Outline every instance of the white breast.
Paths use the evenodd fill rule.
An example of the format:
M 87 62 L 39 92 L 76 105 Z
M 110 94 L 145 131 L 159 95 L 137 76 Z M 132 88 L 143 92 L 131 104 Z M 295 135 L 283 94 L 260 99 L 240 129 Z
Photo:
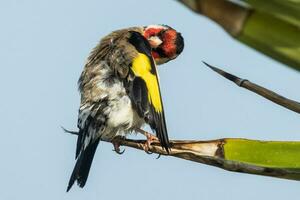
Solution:
M 133 123 L 134 114 L 133 111 L 130 100 L 127 96 L 122 96 L 124 97 L 121 97 L 117 100 L 112 101 L 110 105 L 110 111 L 108 119 L 107 125 L 113 127 L 117 127 L 121 125 L 128 124 L 129 127 L 131 127 Z
M 117 79 L 112 83 L 108 84 L 103 82 L 98 84 L 98 86 L 105 87 L 106 95 L 108 99 L 108 106 L 104 110 L 105 115 L 107 116 L 106 129 L 103 134 L 101 132 L 101 138 L 112 138 L 119 135 L 124 136 L 129 133 L 136 127 L 141 127 L 144 122 L 144 120 L 138 116 L 137 112 L 133 108 L 131 100 L 127 94 L 122 82 Z

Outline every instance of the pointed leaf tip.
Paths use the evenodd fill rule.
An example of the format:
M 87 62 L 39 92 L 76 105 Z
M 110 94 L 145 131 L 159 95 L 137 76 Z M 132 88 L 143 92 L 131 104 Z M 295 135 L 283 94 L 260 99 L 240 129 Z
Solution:
M 214 71 L 221 75 L 227 79 L 239 85 L 240 85 L 240 84 L 242 80 L 242 79 L 238 77 L 223 70 L 213 66 L 203 61 L 202 62 Z
M 203 61 L 202 61 L 205 65 L 214 71 L 223 76 L 224 76 L 224 73 L 227 73 L 222 70 L 207 63 Z

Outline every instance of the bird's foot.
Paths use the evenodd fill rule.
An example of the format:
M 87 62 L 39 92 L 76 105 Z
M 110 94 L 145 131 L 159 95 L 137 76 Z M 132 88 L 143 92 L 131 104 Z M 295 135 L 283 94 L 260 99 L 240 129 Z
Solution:
M 152 152 L 150 152 L 151 144 L 154 142 L 159 142 L 159 140 L 156 136 L 141 129 L 137 129 L 137 131 L 144 135 L 145 137 L 146 135 L 147 140 L 143 146 L 144 151 L 148 154 L 152 154 Z
M 113 152 L 114 150 L 117 154 L 121 155 L 125 152 L 125 148 L 122 152 L 120 149 L 120 143 L 119 142 L 115 140 L 116 141 L 112 141 L 112 143 L 114 147 Z

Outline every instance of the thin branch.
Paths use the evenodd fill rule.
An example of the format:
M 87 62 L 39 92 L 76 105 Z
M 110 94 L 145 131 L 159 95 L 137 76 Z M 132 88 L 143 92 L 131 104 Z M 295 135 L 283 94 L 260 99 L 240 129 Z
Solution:
M 293 169 L 289 168 L 271 167 L 261 166 L 241 161 L 227 159 L 225 155 L 226 154 L 232 153 L 225 149 L 226 144 L 230 141 L 230 146 L 235 142 L 241 144 L 240 141 L 251 141 L 251 140 L 237 139 L 233 139 L 225 138 L 227 139 L 222 139 L 206 141 L 184 140 L 171 140 L 171 150 L 169 154 L 164 150 L 162 148 L 159 143 L 153 143 L 150 148 L 151 152 L 162 155 L 175 157 L 200 163 L 217 167 L 230 171 L 235 172 L 246 173 L 273 177 L 296 180 L 300 180 L 300 171 L 298 167 Z M 118 141 L 121 145 L 134 148 L 136 149 L 143 150 L 143 145 L 145 142 L 145 140 L 141 140 L 119 139 Z M 260 141 L 252 140 L 257 146 L 267 144 Z M 290 142 L 286 142 L 286 146 L 291 145 Z M 247 157 L 253 152 L 249 150 Z M 250 148 L 256 148 L 254 146 Z M 299 154 L 300 157 L 300 151 Z
M 239 86 L 251 91 L 259 95 L 264 97 L 269 100 L 290 110 L 291 110 L 300 114 L 300 103 L 282 96 L 272 91 L 254 83 L 250 82 L 249 80 L 243 79 L 224 71 L 205 62 L 202 62 L 211 69 L 224 77 L 229 80 L 235 83 Z
M 200 163 L 217 167 L 228 171 L 260 175 L 293 180 L 300 180 L 300 142 L 283 142 L 263 141 L 242 139 L 227 138 L 223 139 L 205 141 L 185 140 L 170 140 L 171 150 L 169 154 L 161 147 L 160 143 L 152 143 L 150 147 L 149 151 L 160 155 L 175 157 Z M 146 141 L 144 140 L 135 140 L 120 138 L 116 138 L 113 142 L 118 142 L 121 146 L 125 146 L 144 151 L 143 146 Z M 75 132 L 67 132 L 74 136 Z M 268 160 L 264 163 L 260 162 L 263 160 Z M 269 159 L 263 159 L 266 155 Z M 110 143 L 113 141 L 105 141 Z

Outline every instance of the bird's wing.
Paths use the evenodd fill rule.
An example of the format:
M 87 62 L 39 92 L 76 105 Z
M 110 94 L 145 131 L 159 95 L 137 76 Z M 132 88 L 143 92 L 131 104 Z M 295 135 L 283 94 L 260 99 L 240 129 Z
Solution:
M 131 99 L 140 116 L 144 118 L 145 120 L 156 133 L 163 147 L 168 151 L 170 146 L 168 137 L 162 100 L 160 90 L 159 84 L 159 80 L 154 60 L 151 54 L 151 48 L 148 42 L 140 33 L 132 31 L 128 40 L 135 48 L 138 52 L 136 56 L 132 59 L 130 70 L 134 77 L 132 81 L 130 93 Z

